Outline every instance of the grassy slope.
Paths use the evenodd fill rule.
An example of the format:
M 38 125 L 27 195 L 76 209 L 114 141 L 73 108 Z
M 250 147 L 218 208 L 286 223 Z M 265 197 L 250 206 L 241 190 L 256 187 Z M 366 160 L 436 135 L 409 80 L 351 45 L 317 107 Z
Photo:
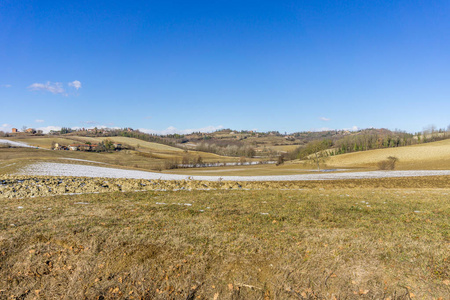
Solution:
M 216 167 L 205 168 L 185 169 L 167 170 L 163 171 L 164 173 L 183 174 L 189 175 L 222 176 L 253 176 L 276 175 L 290 175 L 310 173 L 315 172 L 314 166 L 301 164 L 286 164 L 277 166 L 274 164 L 262 164 L 264 165 L 240 166 Z
M 448 189 L 349 189 L 336 188 L 327 190 L 314 189 L 298 191 L 217 191 L 122 193 L 82 195 L 4 200 L 0 226 L 0 296 L 5 297 L 12 295 L 25 297 L 58 298 L 68 294 L 75 298 L 103 298 L 188 299 L 189 294 L 205 299 L 331 299 L 335 296 L 344 299 L 381 299 L 395 295 L 401 299 L 430 299 L 449 296 L 450 256 L 449 231 L 450 201 Z
M 128 150 L 110 153 L 101 153 L 74 151 L 52 151 L 22 148 L 12 148 L 10 149 L 0 148 L 0 174 L 4 174 L 13 172 L 18 168 L 27 164 L 38 161 L 55 161 L 62 162 L 60 158 L 71 158 L 82 159 L 106 163 L 110 165 L 125 168 L 134 168 L 146 170 L 155 170 L 163 166 L 165 159 L 177 159 L 181 162 L 182 156 L 187 155 L 192 159 L 201 156 L 204 162 L 234 162 L 240 159 L 233 157 L 226 157 L 214 154 L 202 152 L 192 151 L 185 152 L 181 149 L 165 145 L 147 142 L 136 139 L 123 137 L 111 138 L 111 140 L 136 147 L 139 144 L 137 151 L 130 151 Z M 11 140 L 23 142 L 45 148 L 49 150 L 53 141 L 58 142 L 65 145 L 89 141 L 95 143 L 107 138 L 71 137 L 70 139 L 49 137 L 22 137 L 20 138 L 8 138 Z M 74 163 L 73 161 L 64 161 Z
M 154 170 L 163 164 L 163 159 L 181 159 L 185 152 L 177 148 L 159 144 L 146 142 L 130 138 L 119 138 L 121 143 L 132 145 L 140 144 L 140 152 L 151 153 L 151 156 L 141 156 L 138 152 L 128 151 L 109 153 L 96 153 L 61 151 L 48 151 L 29 149 L 20 149 L 12 150 L 6 155 L 7 150 L 1 149 L 0 162 L 0 174 L 5 173 L 7 168 L 1 167 L 13 163 L 18 165 L 7 167 L 11 169 L 30 160 L 43 159 L 47 160 L 60 157 L 67 157 L 90 160 L 108 163 L 112 165 L 127 168 L 135 168 L 147 170 Z M 397 169 L 401 170 L 416 169 L 450 169 L 450 139 L 437 142 L 398 148 L 383 149 L 352 153 L 330 157 L 326 163 L 328 168 L 356 168 L 375 169 L 377 162 L 385 159 L 389 156 L 396 156 L 400 160 Z M 290 162 L 280 166 L 271 165 L 243 166 L 197 169 L 182 169 L 165 171 L 171 173 L 198 175 L 284 175 L 305 173 L 310 169 L 315 169 L 314 165 Z M 219 161 L 223 162 L 236 161 L 237 158 L 225 157 L 209 153 L 190 151 L 187 154 L 194 158 L 200 154 L 205 162 L 214 162 Z M 51 138 L 42 138 L 41 145 L 51 144 Z M 16 156 L 19 160 L 10 160 Z M 26 138 L 20 140 L 28 142 Z
M 181 159 L 183 155 L 187 154 L 193 157 L 201 156 L 205 162 L 225 161 L 236 161 L 237 158 L 217 155 L 215 154 L 198 151 L 188 151 L 187 153 L 182 149 L 162 144 L 152 142 L 148 142 L 133 138 L 125 137 L 90 138 L 80 137 L 73 137 L 82 141 L 84 140 L 98 143 L 106 139 L 112 140 L 112 141 L 136 147 L 138 151 L 151 153 L 159 158 L 166 159 Z
M 406 170 L 413 169 L 450 169 L 450 139 L 441 141 L 397 148 L 380 149 L 339 155 L 329 158 L 326 162 L 328 166 L 349 167 L 376 167 L 377 162 L 385 159 L 389 156 L 396 156 L 399 160 L 397 169 L 402 169 Z
M 73 139 L 68 138 L 48 137 L 41 137 L 23 136 L 23 137 L 1 138 L 4 139 L 20 142 L 26 143 L 30 145 L 39 147 L 47 149 L 51 149 L 52 143 L 53 141 L 60 144 L 67 145 L 75 143 L 78 143 L 78 141 Z
M 77 137 L 73 137 L 82 141 L 89 141 L 93 143 L 99 143 L 104 140 L 108 139 L 114 142 L 121 143 L 135 147 L 139 146 L 139 148 L 145 149 L 151 151 L 156 151 L 177 152 L 181 152 L 184 150 L 174 147 L 168 145 L 145 141 L 133 138 L 125 137 Z

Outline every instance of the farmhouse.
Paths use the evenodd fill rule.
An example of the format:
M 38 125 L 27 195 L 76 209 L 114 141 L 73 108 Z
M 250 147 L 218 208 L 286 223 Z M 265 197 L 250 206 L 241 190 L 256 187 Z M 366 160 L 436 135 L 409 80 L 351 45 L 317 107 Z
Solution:
M 36 132 L 36 130 L 32 128 L 29 128 L 24 131 L 27 133 L 35 134 Z
M 69 150 L 68 146 L 62 145 L 58 143 L 55 143 L 53 147 L 53 150 Z

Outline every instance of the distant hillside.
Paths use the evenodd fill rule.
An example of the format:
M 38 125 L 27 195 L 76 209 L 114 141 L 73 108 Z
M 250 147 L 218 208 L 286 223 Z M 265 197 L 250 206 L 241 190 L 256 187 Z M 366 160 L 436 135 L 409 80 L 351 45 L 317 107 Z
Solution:
M 329 157 L 326 161 L 327 166 L 340 167 L 376 167 L 377 162 L 384 160 L 389 156 L 393 156 L 399 158 L 397 169 L 403 169 L 408 170 L 421 169 L 425 170 L 428 169 L 432 170 L 436 169 L 450 169 L 450 139 L 440 141 L 403 147 L 382 149 L 372 150 L 338 155 Z
M 79 129 L 63 128 L 59 131 L 53 131 L 45 136 L 64 141 L 86 139 L 84 140 L 100 141 L 107 138 L 119 142 L 121 138 L 130 138 L 143 143 L 135 142 L 130 146 L 134 147 L 148 143 L 154 143 L 150 148 L 159 148 L 161 144 L 172 149 L 169 151 L 181 151 L 186 150 L 208 152 L 223 156 L 240 157 L 252 157 L 273 159 L 278 156 L 283 155 L 290 159 L 296 159 L 309 155 L 308 144 L 317 141 L 321 141 L 330 149 L 329 153 L 334 155 L 367 150 L 398 147 L 430 142 L 448 138 L 450 134 L 450 130 L 431 128 L 415 134 L 394 130 L 371 128 L 354 131 L 344 130 L 306 131 L 290 133 L 281 133 L 277 131 L 260 132 L 249 130 L 240 130 L 224 129 L 209 133 L 196 132 L 189 134 L 178 134 L 160 135 L 144 133 L 131 128 L 113 129 L 109 128 Z M 31 144 L 34 144 L 34 139 L 38 135 L 8 134 L 3 134 L 14 138 L 29 139 Z

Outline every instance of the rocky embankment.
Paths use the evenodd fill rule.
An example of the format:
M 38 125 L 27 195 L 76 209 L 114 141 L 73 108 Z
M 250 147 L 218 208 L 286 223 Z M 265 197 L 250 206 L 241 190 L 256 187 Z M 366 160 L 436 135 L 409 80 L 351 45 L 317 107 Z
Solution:
M 450 176 L 433 176 L 411 177 L 363 179 L 354 179 L 303 181 L 226 181 L 178 180 L 144 179 L 130 179 L 108 178 L 49 176 L 27 176 L 4 176 L 0 178 L 0 198 L 20 198 L 89 193 L 118 192 L 159 191 L 200 190 L 261 190 L 282 189 L 297 190 L 308 188 L 318 188 L 324 190 L 338 188 L 450 188 Z
M 88 193 L 117 192 L 150 191 L 196 190 L 219 189 L 231 190 L 229 189 L 252 189 L 289 188 L 293 183 L 243 182 L 221 181 L 173 180 L 124 179 L 106 178 L 74 177 L 29 176 L 9 176 L 5 178 L 0 178 L 0 198 L 14 198 L 37 197 L 56 195 Z

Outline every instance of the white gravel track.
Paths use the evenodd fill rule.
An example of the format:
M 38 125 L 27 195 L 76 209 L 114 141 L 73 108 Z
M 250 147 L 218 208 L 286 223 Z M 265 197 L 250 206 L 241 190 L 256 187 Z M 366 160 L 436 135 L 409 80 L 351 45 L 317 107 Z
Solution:
M 16 175 L 33 175 L 56 176 L 91 177 L 118 178 L 147 179 L 176 180 L 182 180 L 186 179 L 212 181 L 224 180 L 227 181 L 291 181 L 314 180 L 327 180 L 350 179 L 373 178 L 398 177 L 427 176 L 446 175 L 450 175 L 450 170 L 440 170 L 382 171 L 351 172 L 341 173 L 325 173 L 292 175 L 260 176 L 195 176 L 157 173 L 151 172 L 110 168 L 74 164 L 54 163 L 44 162 L 27 166 L 19 171 Z

